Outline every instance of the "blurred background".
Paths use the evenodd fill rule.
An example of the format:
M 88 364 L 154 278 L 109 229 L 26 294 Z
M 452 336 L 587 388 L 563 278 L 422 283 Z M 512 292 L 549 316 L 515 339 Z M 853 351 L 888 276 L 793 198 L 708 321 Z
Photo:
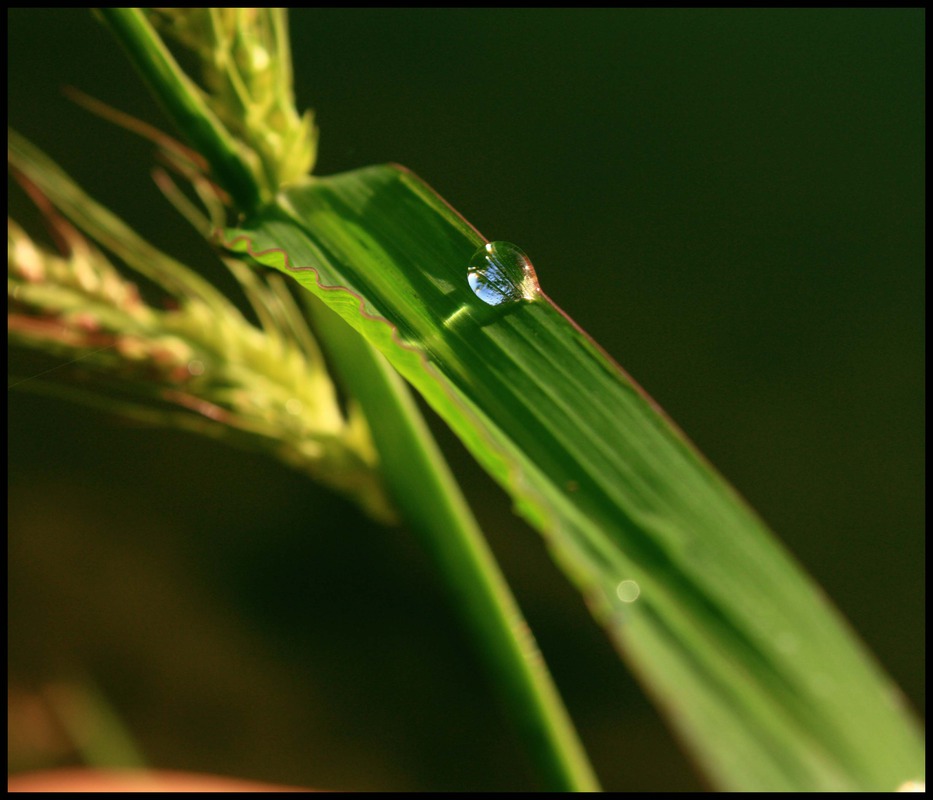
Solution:
M 637 379 L 751 503 L 828 593 L 919 710 L 924 705 L 924 12 L 920 10 L 303 10 L 290 17 L 299 106 L 316 108 L 321 134 L 318 172 L 325 174 L 392 160 L 413 168 L 489 238 L 513 241 L 531 255 L 544 289 Z M 151 765 L 340 790 L 519 790 L 539 787 L 428 562 L 407 530 L 375 527 L 350 505 L 277 463 L 182 433 L 133 426 L 65 402 L 14 389 L 9 400 L 10 769 L 80 763 L 65 726 L 93 691 L 120 717 Z M 9 122 L 58 161 L 84 187 L 158 245 L 210 271 L 210 252 L 164 202 L 148 177 L 154 148 L 65 101 L 60 87 L 71 84 L 142 119 L 167 127 L 111 36 L 85 11 L 9 9 Z M 691 790 L 704 785 L 531 530 L 442 425 L 433 425 L 516 592 L 607 790 Z M 13 216 L 32 216 L 20 194 L 13 193 Z

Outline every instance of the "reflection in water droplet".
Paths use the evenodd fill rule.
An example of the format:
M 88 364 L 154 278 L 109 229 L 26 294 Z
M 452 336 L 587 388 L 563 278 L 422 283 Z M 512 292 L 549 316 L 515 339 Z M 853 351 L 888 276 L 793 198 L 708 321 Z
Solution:
M 205 371 L 205 365 L 201 360 L 195 359 L 188 362 L 187 369 L 190 375 L 195 376 L 202 375 Z
M 620 582 L 616 588 L 616 594 L 620 601 L 627 603 L 632 603 L 640 596 L 640 586 L 636 581 L 628 579 Z
M 488 305 L 496 307 L 534 299 L 538 291 L 538 282 L 532 263 L 522 250 L 513 244 L 506 242 L 490 242 L 476 252 L 469 263 L 467 279 L 471 289 L 478 298 Z

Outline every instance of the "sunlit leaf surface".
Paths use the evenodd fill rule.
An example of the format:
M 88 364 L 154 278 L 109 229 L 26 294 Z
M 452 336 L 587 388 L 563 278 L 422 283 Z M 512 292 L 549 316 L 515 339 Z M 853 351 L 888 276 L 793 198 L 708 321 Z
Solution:
M 311 181 L 282 194 L 275 203 L 223 236 L 227 245 L 289 275 L 325 301 L 387 357 L 459 435 L 473 454 L 513 498 L 517 511 L 542 533 L 559 564 L 583 593 L 590 607 L 718 788 L 741 790 L 890 790 L 923 774 L 921 742 L 893 687 L 756 516 L 622 370 L 538 289 L 533 271 L 513 245 L 487 242 L 418 178 L 395 166 L 381 166 Z M 555 263 L 547 269 L 578 268 Z M 623 731 L 619 757 L 625 759 Z

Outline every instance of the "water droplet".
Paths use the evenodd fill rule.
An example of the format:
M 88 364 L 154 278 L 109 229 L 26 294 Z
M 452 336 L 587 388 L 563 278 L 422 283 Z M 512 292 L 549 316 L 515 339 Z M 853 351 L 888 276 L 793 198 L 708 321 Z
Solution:
M 487 305 L 498 307 L 535 299 L 539 288 L 534 268 L 530 260 L 523 251 L 513 244 L 506 242 L 489 242 L 475 253 L 468 266 L 468 282 L 475 295 Z
M 187 363 L 187 369 L 190 375 L 195 376 L 201 376 L 205 371 L 205 366 L 203 361 L 197 359 L 193 359 Z
M 638 582 L 628 579 L 620 582 L 616 588 L 616 594 L 619 600 L 624 603 L 631 603 L 638 599 L 641 591 Z

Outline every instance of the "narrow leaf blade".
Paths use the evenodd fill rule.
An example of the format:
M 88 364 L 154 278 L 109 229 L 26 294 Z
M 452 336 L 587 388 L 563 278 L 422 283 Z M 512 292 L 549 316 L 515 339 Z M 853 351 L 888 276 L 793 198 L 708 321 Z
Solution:
M 468 264 L 485 240 L 421 180 L 399 167 L 382 166 L 312 181 L 290 190 L 226 236 L 227 245 L 295 278 L 361 332 L 424 396 L 514 500 L 518 512 L 543 533 L 558 563 L 580 588 L 593 611 L 706 770 L 721 788 L 739 790 L 890 790 L 923 774 L 922 743 L 894 688 L 820 594 L 756 516 L 632 380 L 543 294 L 494 309 L 474 294 L 468 282 Z

